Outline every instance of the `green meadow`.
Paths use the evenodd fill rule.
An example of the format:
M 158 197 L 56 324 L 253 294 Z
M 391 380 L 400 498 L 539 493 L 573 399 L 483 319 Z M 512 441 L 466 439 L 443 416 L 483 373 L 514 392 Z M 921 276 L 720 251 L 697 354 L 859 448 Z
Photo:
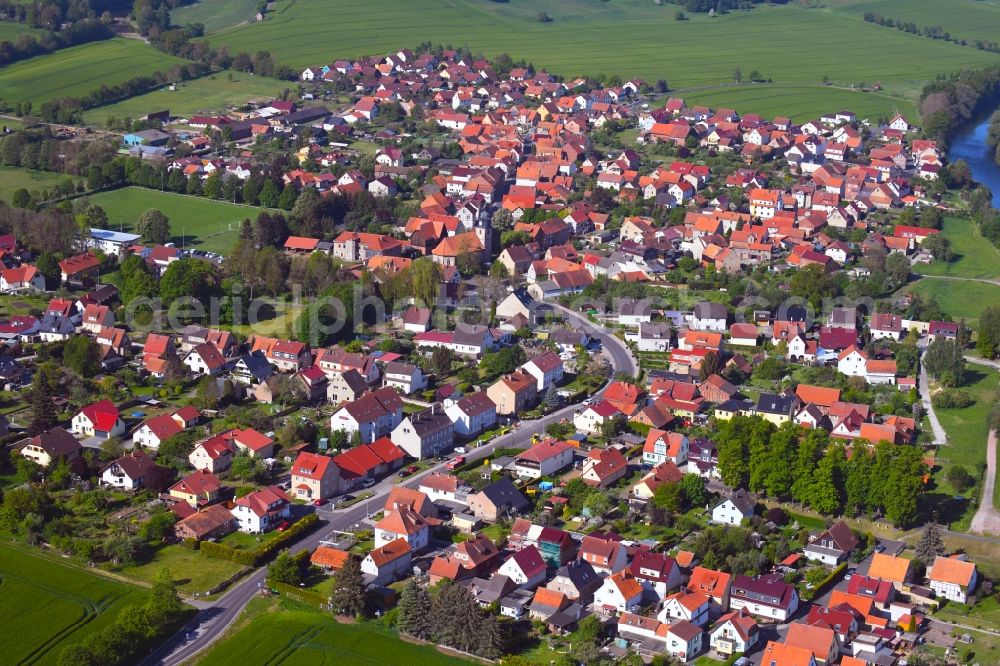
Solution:
M 939 26 L 949 33 L 951 37 L 972 42 L 978 39 L 997 42 L 1000 38 L 997 29 L 1000 24 L 1000 3 L 995 0 L 893 0 L 889 1 L 885 0 L 839 0 L 837 10 L 860 19 L 869 11 L 897 21 L 911 22 L 919 28 Z
M 981 237 L 975 224 L 969 218 L 944 217 L 941 233 L 950 240 L 955 259 L 948 263 L 937 261 L 927 265 L 918 264 L 913 267 L 914 272 L 929 276 L 944 276 L 981 279 L 1000 279 L 1000 249 Z M 963 283 L 952 283 L 957 287 Z
M 945 314 L 956 320 L 964 318 L 967 325 L 974 328 L 982 311 L 990 304 L 1000 303 L 1000 286 L 988 283 L 965 280 L 949 280 L 926 276 L 906 286 L 905 291 L 916 293 L 926 297 L 934 297 L 940 305 Z
M 0 167 L 0 199 L 10 204 L 13 193 L 21 188 L 33 192 L 38 191 L 52 187 L 68 178 L 76 182 L 77 179 L 61 174 L 51 172 L 31 170 L 15 167 L 5 167 Z
M 173 91 L 166 87 L 110 105 L 92 109 L 84 113 L 84 121 L 89 124 L 105 124 L 109 118 L 138 118 L 150 113 L 166 109 L 177 115 L 192 115 L 205 112 L 223 112 L 230 106 L 240 106 L 251 100 L 271 100 L 280 96 L 284 89 L 296 85 L 291 82 L 239 72 L 220 72 L 201 78 L 178 83 Z
M 258 0 L 202 0 L 195 3 L 182 6 L 171 11 L 171 21 L 177 25 L 185 25 L 195 23 L 203 23 L 206 33 L 212 33 L 221 29 L 252 20 L 257 11 Z
M 30 99 L 37 108 L 42 102 L 63 97 L 83 96 L 105 85 L 112 85 L 122 83 L 133 77 L 166 70 L 185 61 L 161 52 L 137 40 L 121 38 L 90 43 L 31 58 L 0 69 L 0 95 L 7 104 Z

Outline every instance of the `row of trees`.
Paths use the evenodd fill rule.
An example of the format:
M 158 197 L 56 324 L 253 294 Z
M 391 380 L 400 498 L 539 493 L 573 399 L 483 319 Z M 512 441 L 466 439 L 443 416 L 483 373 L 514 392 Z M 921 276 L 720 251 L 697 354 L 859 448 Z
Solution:
M 979 112 L 1000 98 L 1000 65 L 974 70 L 965 70 L 947 77 L 941 77 L 925 86 L 922 92 L 920 104 L 921 123 L 926 134 L 944 144 L 952 130 L 969 121 Z
M 843 445 L 831 440 L 823 429 L 803 430 L 791 422 L 778 427 L 758 417 L 736 417 L 718 424 L 717 442 L 719 453 L 719 466 L 723 482 L 732 487 L 745 487 L 755 492 L 804 504 L 825 515 L 856 515 L 863 513 L 883 514 L 894 524 L 902 526 L 912 523 L 918 516 L 918 501 L 924 490 L 923 479 L 926 469 L 920 449 L 916 446 L 877 442 L 872 451 L 862 439 L 856 442 L 849 462 Z

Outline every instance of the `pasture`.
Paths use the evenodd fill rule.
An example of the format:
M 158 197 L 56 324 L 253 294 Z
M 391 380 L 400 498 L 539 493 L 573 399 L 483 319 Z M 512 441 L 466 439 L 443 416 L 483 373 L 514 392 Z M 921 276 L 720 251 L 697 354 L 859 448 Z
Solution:
M 912 99 L 899 94 L 893 94 L 882 91 L 863 92 L 859 90 L 832 86 L 796 84 L 745 84 L 740 86 L 730 86 L 687 92 L 677 92 L 676 96 L 681 97 L 690 105 L 705 105 L 714 108 L 732 108 L 743 114 L 754 113 L 770 119 L 776 116 L 786 116 L 797 122 L 815 119 L 823 114 L 843 110 L 852 110 L 862 119 L 868 118 L 874 121 L 883 116 L 891 117 L 896 110 L 911 118 L 917 118 L 916 106 Z
M 163 71 L 186 61 L 161 52 L 137 40 L 121 38 L 89 43 L 22 61 L 0 69 L 0 89 L 5 103 L 10 104 L 30 99 L 37 109 L 42 102 L 63 97 L 83 96 L 105 85 L 118 84 L 136 76 L 151 74 L 158 70 Z
M 968 327 L 975 328 L 981 313 L 988 305 L 1000 302 L 1000 286 L 992 284 L 967 280 L 950 280 L 926 276 L 906 286 L 904 291 L 917 293 L 922 296 L 935 298 L 946 315 L 956 320 L 964 318 Z
M 0 167 L 0 199 L 10 204 L 13 193 L 21 188 L 33 192 L 53 187 L 69 177 L 65 175 L 52 172 L 31 170 L 15 167 L 5 167 Z
M 991 243 L 982 238 L 976 225 L 968 218 L 944 217 L 942 232 L 951 242 L 952 249 L 956 256 L 955 260 L 947 263 L 936 261 L 931 264 L 918 264 L 913 267 L 914 272 L 930 276 L 947 276 L 969 278 L 992 279 L 1000 278 L 1000 251 Z
M 345 0 L 280 0 L 265 21 L 223 30 L 210 38 L 214 45 L 226 44 L 231 51 L 267 49 L 281 62 L 298 68 L 327 63 L 337 57 L 382 54 L 426 41 L 470 48 L 492 57 L 504 52 L 563 75 L 617 74 L 626 78 L 636 76 L 652 82 L 663 77 L 675 90 L 732 81 L 733 70 L 740 67 L 746 77 L 753 69 L 775 81 L 819 83 L 825 75 L 833 82 L 901 84 L 932 78 L 936 73 L 1000 62 L 1000 56 L 882 28 L 847 14 L 793 6 L 765 7 L 713 17 L 688 13 L 688 21 L 675 21 L 677 7 L 668 3 L 659 6 L 645 0 L 547 0 L 494 3 L 487 0 L 454 0 L 446 4 L 432 0 L 388 0 L 378 3 L 362 3 Z M 537 13 L 546 12 L 552 22 L 538 22 Z
M 252 100 L 271 100 L 282 95 L 283 90 L 295 84 L 290 82 L 239 72 L 223 72 L 179 83 L 173 91 L 166 87 L 113 104 L 88 110 L 84 114 L 84 123 L 102 125 L 110 118 L 139 118 L 153 112 L 168 109 L 172 114 L 186 116 L 202 113 L 214 113 L 223 112 L 229 107 L 238 107 Z
M 195 3 L 179 7 L 171 11 L 171 21 L 177 25 L 185 25 L 195 23 L 203 23 L 207 35 L 219 30 L 253 20 L 257 10 L 258 0 L 203 0 Z
M 107 214 L 110 228 L 114 230 L 134 231 L 139 216 L 145 211 L 152 208 L 160 209 L 169 219 L 174 242 L 179 246 L 217 252 L 225 252 L 234 245 L 238 237 L 238 229 L 235 224 L 246 218 L 255 219 L 261 209 L 202 198 L 131 187 L 97 194 L 89 197 L 89 201 L 101 206 Z
M 8 544 L 0 544 L 0 623 L 4 628 L 4 664 L 56 664 L 63 646 L 81 641 L 86 636 L 109 625 L 125 605 L 145 602 L 145 593 L 141 589 L 106 579 L 60 562 L 55 558 L 44 557 Z
M 26 26 L 22 24 L 6 21 L 0 21 L 0 42 L 5 41 L 16 42 L 21 35 L 32 35 L 38 37 L 45 31 Z
M 307 609 L 299 604 L 286 603 L 280 605 L 282 612 L 263 612 L 237 631 L 219 643 L 198 662 L 202 666 L 241 664 L 311 664 L 335 666 L 364 666 L 375 663 L 421 664 L 427 666 L 455 666 L 469 662 L 442 654 L 432 647 L 405 642 L 392 633 L 372 623 L 349 625 L 338 624 L 329 614 Z M 260 607 L 266 602 L 254 601 L 253 608 L 259 612 L 268 610 Z

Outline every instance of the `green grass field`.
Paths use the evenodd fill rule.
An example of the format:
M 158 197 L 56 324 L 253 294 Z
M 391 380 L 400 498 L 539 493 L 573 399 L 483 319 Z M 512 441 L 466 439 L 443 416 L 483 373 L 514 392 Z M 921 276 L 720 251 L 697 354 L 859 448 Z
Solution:
M 32 100 L 36 108 L 43 102 L 57 98 L 85 95 L 105 85 L 119 84 L 135 76 L 151 74 L 158 70 L 163 71 L 186 61 L 158 51 L 137 40 L 116 38 L 61 50 L 54 53 L 29 59 L 0 69 L 0 89 L 4 102 L 10 104 L 23 100 Z
M 0 21 L 0 42 L 5 41 L 16 42 L 20 36 L 24 34 L 40 36 L 44 31 L 26 26 L 22 24 L 6 21 Z
M 88 197 L 90 201 L 101 206 L 107 214 L 110 228 L 116 230 L 133 231 L 140 215 L 146 210 L 153 208 L 161 210 L 170 219 L 174 243 L 209 251 L 224 252 L 234 245 L 238 236 L 238 229 L 228 230 L 229 225 L 247 218 L 255 219 L 261 209 L 231 204 L 226 202 L 138 188 L 124 188 Z
M 855 112 L 859 118 L 869 118 L 874 120 L 881 116 L 891 116 L 896 109 L 908 117 L 917 118 L 916 104 L 904 95 L 881 92 L 864 92 L 831 86 L 783 84 L 746 84 L 738 87 L 732 86 L 689 92 L 678 92 L 675 96 L 682 97 L 688 105 L 705 105 L 714 108 L 733 108 L 744 114 L 755 113 L 770 119 L 776 116 L 787 116 L 796 121 L 815 119 L 823 114 L 845 109 Z
M 0 622 L 5 637 L 3 662 L 9 664 L 56 664 L 63 647 L 107 626 L 115 619 L 119 610 L 127 604 L 144 602 L 146 593 L 141 589 L 106 579 L 83 570 L 66 565 L 53 558 L 40 556 L 27 549 L 16 548 L 8 544 L 0 544 Z
M 252 100 L 270 100 L 280 96 L 283 90 L 290 86 L 290 82 L 233 71 L 231 81 L 228 73 L 220 73 L 181 83 L 172 91 L 165 88 L 110 105 L 93 109 L 84 113 L 85 123 L 102 125 L 110 118 L 138 118 L 149 113 L 166 109 L 177 115 L 190 115 L 206 112 L 223 112 L 229 106 L 238 106 Z
M 986 441 L 988 430 L 988 416 L 1000 385 L 1000 373 L 978 365 L 969 364 L 967 375 L 972 381 L 961 389 L 969 394 L 977 401 L 974 405 L 961 409 L 935 409 L 935 413 L 948 436 L 948 445 L 938 449 L 937 457 L 940 468 L 935 474 L 935 483 L 950 496 L 956 494 L 945 478 L 948 469 L 955 465 L 962 465 L 975 476 L 977 464 L 985 461 Z M 971 520 L 971 511 L 965 516 L 965 520 Z M 974 492 L 982 492 L 978 487 Z M 968 524 L 961 526 L 967 529 Z M 964 494 L 970 495 L 971 491 Z
M 1000 23 L 1000 4 L 993 0 L 949 0 L 945 3 L 940 0 L 862 0 L 855 1 L 851 0 L 838 10 L 847 14 L 861 18 L 865 13 L 870 11 L 898 21 L 912 22 L 919 28 L 930 26 L 939 26 L 950 33 L 953 38 L 964 39 L 970 42 L 980 39 L 987 41 L 998 41 L 997 27 Z
M 932 78 L 935 73 L 999 62 L 998 56 L 866 24 L 856 16 L 795 6 L 766 7 L 714 17 L 689 13 L 689 21 L 675 21 L 676 6 L 666 3 L 660 7 L 646 0 L 548 0 L 493 3 L 486 0 L 388 0 L 378 3 L 362 3 L 345 0 L 281 0 L 264 22 L 224 30 L 211 37 L 214 45 L 227 44 L 231 51 L 267 49 L 281 62 L 298 67 L 328 63 L 335 58 L 384 53 L 425 41 L 469 47 L 491 56 L 504 52 L 565 75 L 619 74 L 624 77 L 638 76 L 653 81 L 663 77 L 676 89 L 730 82 L 734 68 L 741 68 L 745 76 L 755 69 L 776 81 L 819 83 L 825 75 L 835 82 L 905 83 Z M 540 24 L 535 15 L 544 10 L 553 21 Z
M 929 265 L 919 264 L 914 267 L 914 271 L 923 275 L 930 275 L 994 279 L 1000 277 L 1000 250 L 981 237 L 975 224 L 967 218 L 945 217 L 941 233 L 950 240 L 956 257 L 954 261 L 947 263 L 937 261 Z
M 171 21 L 177 25 L 184 25 L 194 23 L 201 23 L 205 26 L 205 30 L 208 34 L 252 20 L 257 10 L 258 0 L 201 0 L 200 2 L 180 7 L 171 11 Z
M 263 608 L 264 602 L 255 600 L 253 610 L 263 612 L 242 628 L 217 645 L 198 663 L 202 666 L 228 666 L 232 664 L 303 664 L 337 666 L 367 666 L 374 663 L 420 664 L 424 666 L 448 666 L 471 663 L 439 653 L 431 646 L 413 644 L 401 640 L 394 634 L 372 624 L 340 625 L 327 614 L 309 610 L 297 604 L 282 604 L 282 612 L 268 612 Z
M 13 193 L 22 188 L 32 192 L 52 187 L 61 182 L 69 176 L 57 173 L 24 169 L 16 167 L 0 167 L 0 200 L 10 203 Z
M 906 286 L 905 290 L 937 299 L 945 314 L 955 319 L 964 318 L 968 326 L 974 328 L 982 311 L 990 304 L 1000 302 L 1000 286 L 980 282 L 937 279 L 933 277 L 926 277 Z

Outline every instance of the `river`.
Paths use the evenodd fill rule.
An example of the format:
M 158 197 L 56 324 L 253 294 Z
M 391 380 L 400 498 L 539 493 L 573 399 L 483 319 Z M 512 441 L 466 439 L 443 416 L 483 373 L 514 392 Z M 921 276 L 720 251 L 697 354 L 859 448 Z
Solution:
M 1000 168 L 994 160 L 994 156 L 986 144 L 990 116 L 988 115 L 973 125 L 963 130 L 954 136 L 949 143 L 949 161 L 953 162 L 963 158 L 971 169 L 974 180 L 990 189 L 993 195 L 993 208 L 1000 208 Z

